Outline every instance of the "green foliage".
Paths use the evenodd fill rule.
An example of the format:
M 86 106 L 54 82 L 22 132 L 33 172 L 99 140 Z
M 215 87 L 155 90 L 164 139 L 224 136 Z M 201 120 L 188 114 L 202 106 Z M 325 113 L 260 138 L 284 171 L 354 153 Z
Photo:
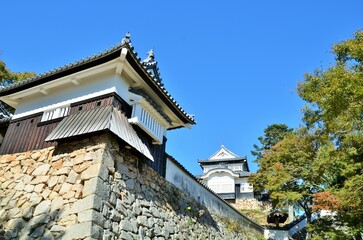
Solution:
M 261 146 L 255 145 L 257 144 L 254 145 L 255 151 L 251 151 L 252 155 L 256 156 L 258 158 L 256 159 L 262 158 L 262 155 L 267 151 L 277 144 L 287 133 L 292 132 L 292 129 L 287 126 L 288 125 L 282 124 L 272 124 L 267 127 L 264 131 L 264 136 L 261 136 L 257 139 L 261 142 L 260 143 Z
M 354 38 L 344 41 L 333 46 L 333 51 L 336 56 L 336 64 L 325 70 L 321 69 L 316 70 L 313 74 L 306 74 L 305 81 L 300 83 L 298 87 L 298 94 L 310 104 L 305 109 L 305 114 L 304 119 L 308 126 L 318 126 L 324 134 L 326 134 L 334 144 L 334 149 L 331 149 L 326 164 L 335 165 L 337 169 L 335 175 L 331 176 L 330 189 L 337 197 L 340 201 L 339 216 L 342 222 L 348 224 L 347 228 L 352 234 L 363 231 L 362 223 L 363 213 L 362 207 L 363 201 L 363 131 L 363 31 L 359 31 L 355 33 Z
M 251 176 L 251 181 L 259 188 L 264 188 L 268 190 L 275 206 L 281 206 L 285 204 L 297 204 L 305 211 L 311 224 L 309 228 L 315 239 L 358 239 L 363 231 L 363 207 L 363 112 L 363 31 L 357 31 L 353 38 L 339 43 L 333 46 L 333 51 L 336 60 L 335 64 L 326 69 L 318 69 L 311 73 L 307 73 L 304 80 L 298 84 L 298 95 L 308 103 L 303 110 L 304 115 L 303 120 L 305 126 L 284 135 L 271 145 L 268 140 L 269 136 L 259 137 L 262 147 L 254 147 L 258 151 L 253 152 L 260 167 L 257 174 Z M 337 215 L 333 224 L 322 220 L 313 223 L 309 217 L 313 211 L 318 211 L 325 208 L 336 211 Z
M 4 82 L 10 83 L 20 81 L 28 78 L 33 77 L 36 75 L 34 72 L 13 72 L 9 70 L 6 66 L 5 62 L 4 62 L 0 60 L 0 84 Z M 14 109 L 6 104 L 5 103 L 1 103 L 4 105 L 8 112 L 13 113 L 14 111 Z
M 238 221 L 234 219 L 230 219 L 225 217 L 221 217 L 221 219 L 220 219 L 226 227 L 227 231 L 227 232 L 231 233 L 232 232 L 236 233 L 243 232 L 245 230 L 242 226 Z
M 237 209 L 249 218 L 258 223 L 261 225 L 267 225 L 267 217 L 268 213 L 269 212 L 256 209 L 246 209 L 242 208 L 244 209 Z
M 11 81 L 20 81 L 35 76 L 35 73 L 33 72 L 13 72 L 7 68 L 6 67 L 6 63 L 0 60 L 0 82 L 2 82 L 6 80 Z
M 326 171 L 331 172 L 335 171 L 322 163 L 326 160 L 325 154 L 320 153 L 320 148 L 330 149 L 332 144 L 328 142 L 323 142 L 324 139 L 318 130 L 313 130 L 306 128 L 301 128 L 295 131 L 284 135 L 286 136 L 259 159 L 256 159 L 260 166 L 258 172 L 250 177 L 250 181 L 254 184 L 259 186 L 263 183 L 262 187 L 270 192 L 270 197 L 275 208 L 284 208 L 289 205 L 296 205 L 303 209 L 307 216 L 309 222 L 311 222 L 311 205 L 313 204 L 314 194 L 322 190 L 326 184 L 328 175 Z
M 322 217 L 317 220 L 312 224 L 308 225 L 308 231 L 312 233 L 313 237 L 312 236 L 312 240 L 323 240 L 328 239 L 330 240 L 353 239 L 344 229 L 337 225 L 335 220 L 334 218 L 326 217 Z

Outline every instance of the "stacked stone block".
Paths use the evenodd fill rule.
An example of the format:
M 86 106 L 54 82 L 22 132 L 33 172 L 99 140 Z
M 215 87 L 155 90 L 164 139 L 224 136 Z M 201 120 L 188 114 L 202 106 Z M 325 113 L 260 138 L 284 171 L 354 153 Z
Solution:
M 105 134 L 100 136 L 61 144 L 57 147 L 9 155 L 0 156 L 0 221 L 1 227 L 0 238 L 11 239 L 123 239 L 254 239 L 258 236 L 246 228 L 239 232 L 231 231 L 226 222 L 219 218 L 175 187 L 169 183 L 145 164 L 145 160 L 119 145 L 111 135 Z
M 272 208 L 272 206 L 270 202 L 266 201 L 257 201 L 259 200 L 252 198 L 254 199 L 239 199 L 234 203 L 230 203 L 230 205 L 231 205 L 237 209 L 242 209 L 255 210 L 259 210 L 269 212 Z

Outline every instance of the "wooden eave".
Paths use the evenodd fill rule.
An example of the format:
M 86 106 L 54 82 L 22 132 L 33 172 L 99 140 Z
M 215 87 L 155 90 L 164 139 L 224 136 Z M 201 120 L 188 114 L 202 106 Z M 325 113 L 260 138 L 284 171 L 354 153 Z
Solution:
M 128 54 L 125 55 L 128 62 L 146 84 L 177 117 L 185 124 L 195 124 L 194 119 L 188 115 L 170 95 L 160 82 L 159 82 L 150 75 L 140 61 L 136 56 L 137 54 L 133 52 L 133 47 L 126 43 L 125 43 L 117 45 L 118 46 L 99 54 L 83 60 L 72 63 L 37 76 L 14 84 L 10 86 L 0 90 L 0 98 L 44 84 L 88 69 L 106 63 L 119 57 L 123 48 L 128 49 Z M 179 125 L 174 128 L 180 127 Z
M 195 124 L 195 121 L 189 117 L 185 116 L 187 115 L 172 98 L 167 92 L 165 89 L 164 91 L 160 88 L 163 88 L 161 83 L 156 80 L 153 79 L 147 71 L 146 69 L 140 62 L 136 57 L 135 54 L 127 54 L 126 57 L 127 60 L 132 67 L 140 76 L 145 82 L 154 92 L 158 93 L 160 94 L 157 94 L 162 101 L 167 105 L 167 107 L 171 109 L 175 115 L 185 123 L 194 124 Z
M 224 163 L 228 163 L 245 162 L 247 159 L 244 157 L 241 158 L 234 158 L 218 159 L 212 159 L 202 160 L 198 160 L 198 163 L 203 164 L 211 164 Z
M 50 82 L 57 79 L 68 76 L 81 71 L 97 66 L 101 64 L 106 63 L 120 56 L 121 49 L 106 54 L 98 58 L 92 59 L 83 63 L 83 62 L 67 65 L 65 66 L 41 75 L 14 84 L 3 90 L 0 90 L 0 97 L 6 96 L 15 93 Z

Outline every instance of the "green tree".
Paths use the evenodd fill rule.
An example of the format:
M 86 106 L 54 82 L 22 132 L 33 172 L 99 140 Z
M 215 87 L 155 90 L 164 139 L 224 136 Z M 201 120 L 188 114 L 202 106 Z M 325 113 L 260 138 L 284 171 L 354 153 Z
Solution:
M 286 134 L 292 132 L 293 129 L 288 127 L 286 124 L 272 124 L 267 127 L 264 131 L 264 136 L 257 137 L 260 143 L 260 146 L 259 146 L 255 144 L 253 146 L 255 150 L 250 153 L 258 158 L 256 159 L 262 158 L 263 154 L 274 146 L 280 141 L 283 139 Z
M 258 136 L 259 145 L 255 144 L 253 145 L 254 149 L 251 153 L 252 155 L 256 156 L 255 162 L 259 165 L 259 173 L 263 172 L 266 164 L 264 161 L 264 155 L 270 151 L 277 143 L 283 139 L 286 134 L 290 133 L 294 130 L 290 128 L 285 124 L 273 124 L 269 125 L 264 130 L 264 135 L 259 137 Z M 260 194 L 266 190 L 265 186 L 268 180 L 267 178 L 258 178 L 258 181 L 254 181 L 254 190 L 256 194 Z
M 303 110 L 304 115 L 303 120 L 304 126 L 291 133 L 287 134 L 267 151 L 260 147 L 260 151 L 256 151 L 257 161 L 260 167 L 257 173 L 250 178 L 253 183 L 270 191 L 270 196 L 276 206 L 288 204 L 296 204 L 304 210 L 310 223 L 312 223 L 312 213 L 322 210 L 331 210 L 337 213 L 333 224 L 327 226 L 325 220 L 319 220 L 310 225 L 309 234 L 313 233 L 315 239 L 341 239 L 344 234 L 346 239 L 361 239 L 363 230 L 363 207 L 363 111 L 363 31 L 357 31 L 353 38 L 339 43 L 333 46 L 336 62 L 327 69 L 319 69 L 305 75 L 305 79 L 298 86 L 298 95 L 308 103 Z
M 21 81 L 28 78 L 33 77 L 36 75 L 34 72 L 13 72 L 7 68 L 5 62 L 0 60 L 0 85 L 6 85 L 19 81 Z M 2 102 L 1 102 L 5 107 L 7 111 L 13 113 L 14 111 L 14 109 L 6 104 Z
M 7 68 L 5 62 L 0 60 L 0 82 L 6 81 L 20 81 L 35 76 L 35 73 L 33 72 L 13 72 Z
M 280 141 L 262 155 L 262 157 L 256 160 L 259 165 L 259 169 L 256 174 L 251 176 L 250 181 L 257 186 L 262 187 L 270 192 L 270 197 L 274 207 L 285 207 L 289 205 L 297 206 L 305 212 L 308 222 L 312 223 L 312 206 L 314 198 L 314 194 L 323 190 L 329 181 L 330 174 L 327 174 L 327 168 L 325 164 L 328 160 L 324 154 L 334 147 L 330 142 L 326 142 L 318 129 L 314 130 L 302 127 L 293 132 L 286 133 L 281 141 Z M 319 150 L 323 148 L 327 149 L 323 154 Z M 329 172 L 334 171 L 331 168 Z
M 329 190 L 340 200 L 340 206 L 338 210 L 340 221 L 345 224 L 352 237 L 362 236 L 358 233 L 363 233 L 363 207 L 362 209 L 363 200 L 363 134 L 362 130 L 363 126 L 363 31 L 357 31 L 353 38 L 339 43 L 333 46 L 333 50 L 336 60 L 335 64 L 327 69 L 317 69 L 314 73 L 306 74 L 304 82 L 299 83 L 298 90 L 299 95 L 310 104 L 304 109 L 304 119 L 308 126 L 313 126 L 318 127 L 329 136 L 334 144 L 334 151 L 330 152 L 331 165 L 335 165 L 338 169 L 332 182 L 332 186 Z

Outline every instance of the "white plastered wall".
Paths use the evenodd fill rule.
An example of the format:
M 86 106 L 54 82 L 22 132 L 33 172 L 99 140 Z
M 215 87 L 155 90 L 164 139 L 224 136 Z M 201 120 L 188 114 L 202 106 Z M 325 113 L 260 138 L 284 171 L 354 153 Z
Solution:
M 235 178 L 228 173 L 224 172 L 221 173 L 214 173 L 212 174 L 208 177 L 207 186 L 217 193 L 230 193 L 235 192 Z
M 19 118 L 25 116 L 54 108 L 98 96 L 113 92 L 116 92 L 123 99 L 127 102 L 129 102 L 128 91 L 129 86 L 124 79 L 114 73 L 110 73 L 99 75 L 80 80 L 80 84 L 77 86 L 70 83 L 66 84 L 54 91 L 50 90 L 48 95 L 37 95 L 19 102 L 19 104 L 16 109 L 13 119 Z
M 249 183 L 248 182 L 248 178 L 238 178 L 240 179 L 236 179 L 236 184 L 240 184 L 241 193 L 242 192 L 253 192 L 253 187 L 250 187 Z

